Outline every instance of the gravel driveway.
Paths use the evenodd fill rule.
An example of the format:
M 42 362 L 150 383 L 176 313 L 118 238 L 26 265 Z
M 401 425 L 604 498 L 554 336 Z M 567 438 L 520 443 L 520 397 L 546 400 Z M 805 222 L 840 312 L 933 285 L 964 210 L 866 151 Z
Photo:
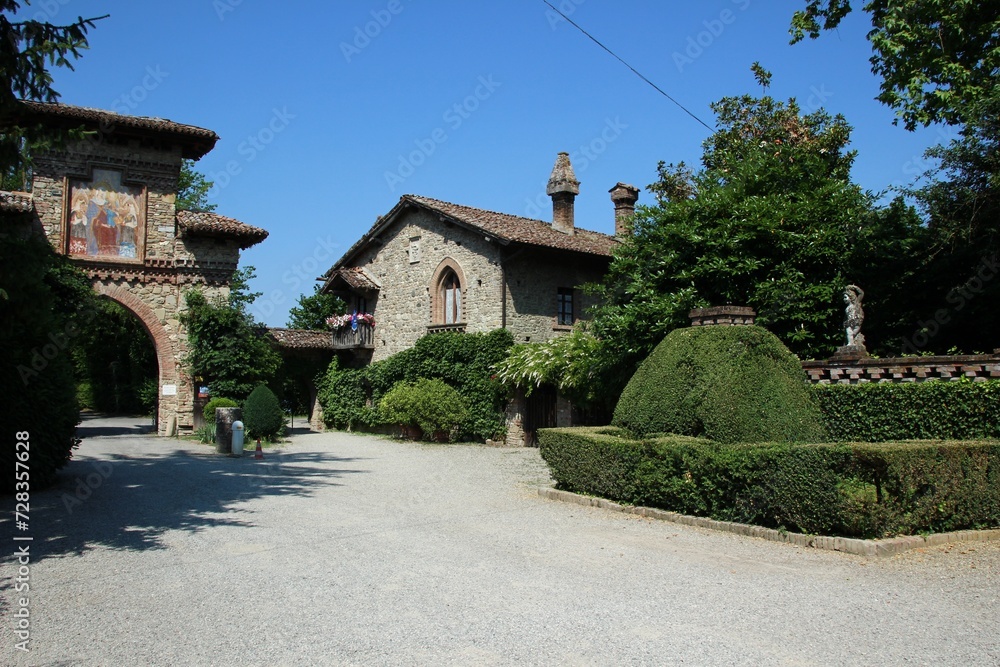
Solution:
M 57 487 L 31 496 L 30 653 L 16 651 L 10 630 L 15 606 L 11 498 L 5 500 L 0 526 L 4 550 L 2 590 L 5 631 L 0 664 L 63 665 L 769 665 L 1000 665 L 1000 543 L 916 550 L 889 559 L 875 560 L 728 535 L 538 498 L 536 486 L 551 483 L 537 450 L 417 444 L 335 433 L 298 435 L 262 461 L 217 457 L 209 446 L 142 435 L 136 420 L 90 419 L 80 428 L 85 441 Z

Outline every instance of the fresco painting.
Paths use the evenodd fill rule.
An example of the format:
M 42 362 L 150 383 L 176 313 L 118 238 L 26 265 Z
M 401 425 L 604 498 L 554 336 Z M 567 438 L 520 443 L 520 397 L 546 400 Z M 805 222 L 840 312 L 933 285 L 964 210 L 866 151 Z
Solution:
M 94 169 L 91 180 L 75 180 L 70 182 L 70 205 L 68 214 L 69 244 L 69 255 L 105 258 L 140 259 L 140 244 L 145 230 L 145 196 L 143 187 L 122 184 L 122 172 L 108 169 Z

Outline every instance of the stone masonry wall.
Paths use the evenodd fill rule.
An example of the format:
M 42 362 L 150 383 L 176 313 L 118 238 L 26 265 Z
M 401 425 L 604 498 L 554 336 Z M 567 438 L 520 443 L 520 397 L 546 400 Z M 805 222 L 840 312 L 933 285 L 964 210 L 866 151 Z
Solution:
M 579 288 L 585 283 L 598 281 L 602 276 L 607 267 L 599 262 L 583 260 L 569 261 L 554 261 L 552 256 L 534 251 L 519 255 L 507 262 L 508 288 L 507 302 L 508 326 L 514 336 L 515 342 L 544 342 L 571 330 L 571 326 L 557 325 L 558 292 L 560 288 L 573 289 L 575 318 L 587 320 L 587 309 L 596 304 L 596 299 L 583 293 Z
M 418 339 L 427 333 L 427 326 L 432 323 L 432 280 L 441 262 L 449 257 L 460 266 L 464 280 L 462 286 L 462 312 L 467 332 L 485 332 L 499 327 L 501 322 L 501 288 L 498 249 L 481 235 L 474 235 L 452 224 L 446 224 L 424 210 L 410 210 L 382 237 L 383 245 L 373 247 L 357 259 L 354 265 L 363 267 L 382 284 L 377 303 L 368 305 L 376 317 L 374 362 L 413 346 Z M 410 252 L 413 243 L 419 244 L 419 256 L 415 257 Z

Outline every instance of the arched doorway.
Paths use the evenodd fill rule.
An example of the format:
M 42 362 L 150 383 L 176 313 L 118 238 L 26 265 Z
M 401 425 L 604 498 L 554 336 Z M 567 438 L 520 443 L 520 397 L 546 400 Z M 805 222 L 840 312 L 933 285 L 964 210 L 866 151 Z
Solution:
M 157 370 L 154 415 L 156 430 L 161 435 L 174 435 L 178 429 L 178 412 L 190 412 L 192 406 L 181 404 L 182 397 L 193 404 L 193 395 L 189 380 L 181 374 L 178 365 L 179 353 L 177 346 L 164 326 L 159 320 L 151 307 L 142 301 L 125 286 L 96 282 L 94 286 L 95 292 L 122 307 L 136 318 L 147 335 L 155 352 Z
M 155 410 L 159 391 L 159 367 L 154 340 L 138 317 L 119 303 L 107 297 L 99 297 L 94 304 L 96 316 L 87 316 L 87 325 L 72 339 L 72 355 L 80 409 L 108 415 L 152 417 L 153 427 L 156 422 Z

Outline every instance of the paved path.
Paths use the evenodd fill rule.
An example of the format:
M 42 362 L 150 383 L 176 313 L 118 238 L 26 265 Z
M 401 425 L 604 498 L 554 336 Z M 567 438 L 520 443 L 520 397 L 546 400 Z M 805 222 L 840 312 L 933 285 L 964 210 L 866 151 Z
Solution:
M 413 444 L 345 434 L 302 434 L 261 461 L 217 457 L 208 446 L 140 435 L 135 421 L 89 420 L 81 427 L 86 439 L 58 488 L 31 496 L 31 653 L 23 654 L 11 648 L 11 511 L 5 499 L 0 534 L 5 547 L 1 588 L 6 619 L 0 664 L 46 665 L 754 665 L 1000 665 L 1000 544 L 935 548 L 878 561 L 793 547 L 540 499 L 534 489 L 549 478 L 536 450 Z

